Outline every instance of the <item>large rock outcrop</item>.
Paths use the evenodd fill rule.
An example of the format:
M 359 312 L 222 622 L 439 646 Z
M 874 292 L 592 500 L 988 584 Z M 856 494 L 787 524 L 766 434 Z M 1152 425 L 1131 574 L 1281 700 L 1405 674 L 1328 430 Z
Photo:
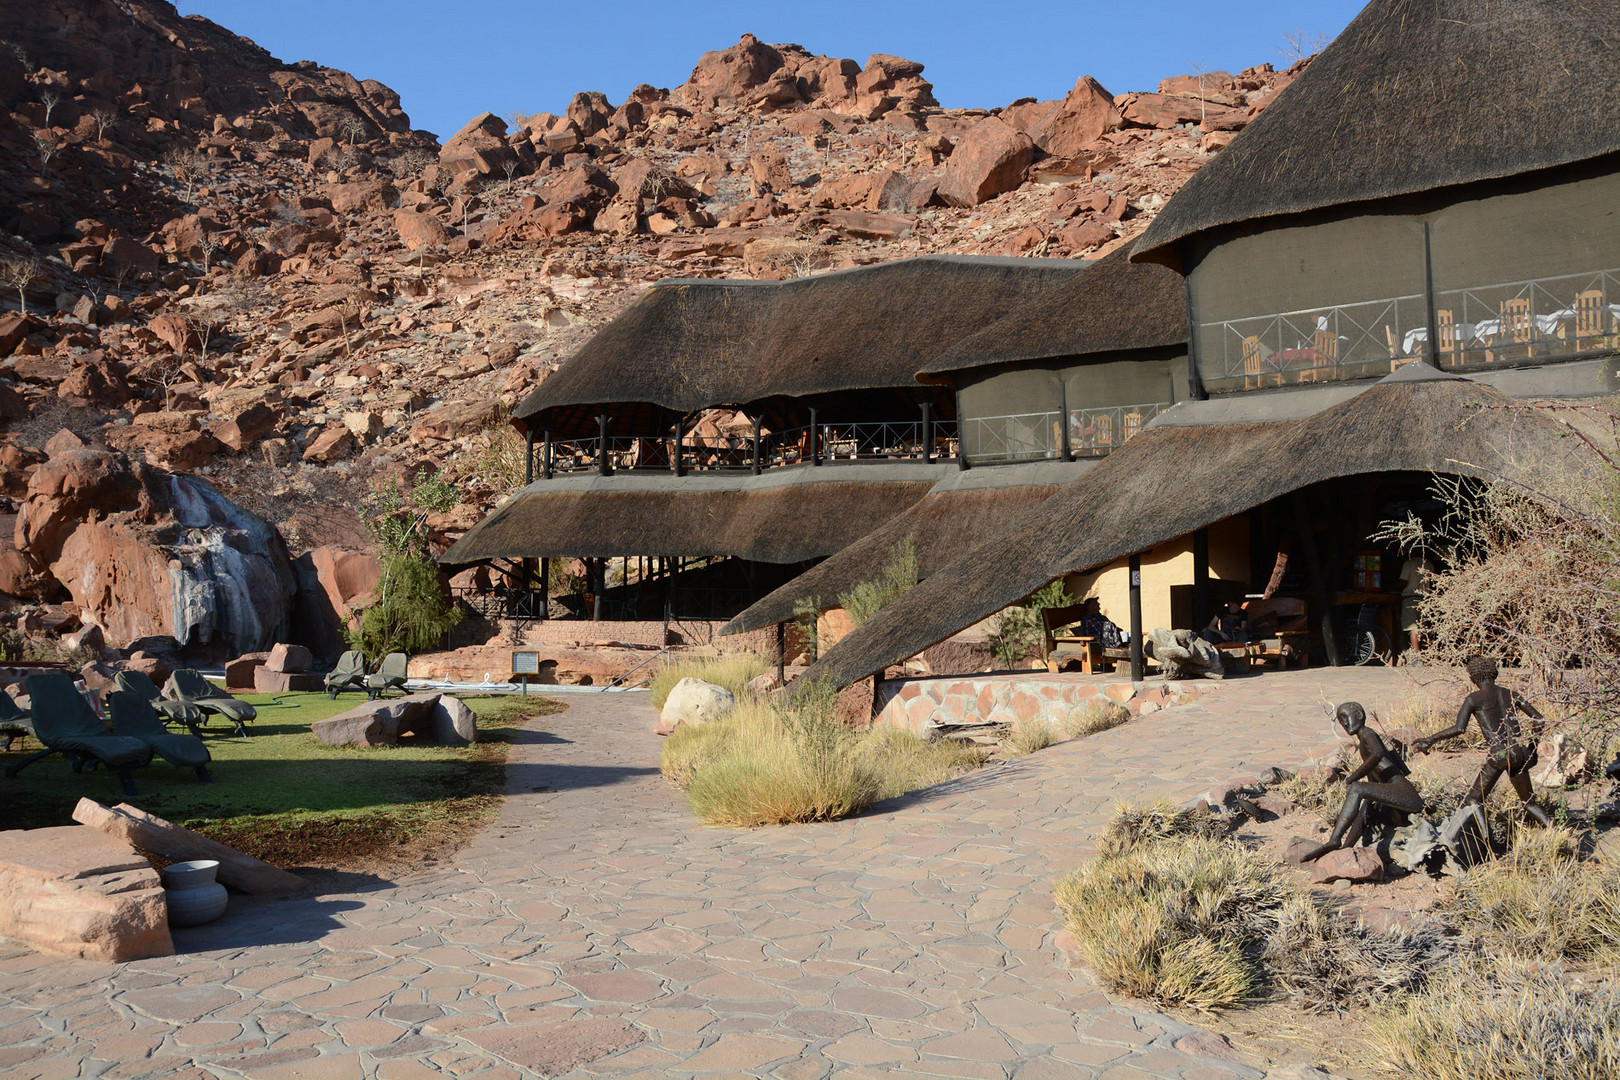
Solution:
M 182 644 L 220 642 L 237 654 L 266 648 L 285 634 L 295 587 L 285 548 L 274 528 L 226 499 L 204 479 L 155 469 L 112 451 L 80 445 L 55 453 L 33 472 L 14 529 L 15 550 L 38 572 L 47 573 L 68 592 L 86 622 L 101 626 L 108 644 L 121 647 L 144 637 L 172 637 Z

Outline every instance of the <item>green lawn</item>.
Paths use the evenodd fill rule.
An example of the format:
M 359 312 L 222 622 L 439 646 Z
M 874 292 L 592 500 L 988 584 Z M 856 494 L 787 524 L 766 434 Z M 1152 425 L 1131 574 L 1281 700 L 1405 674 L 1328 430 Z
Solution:
M 43 759 L 11 779 L 0 777 L 0 803 L 5 806 L 2 828 L 30 828 L 71 823 L 71 810 L 81 795 L 109 805 L 124 801 L 283 865 L 339 866 L 411 840 L 424 847 L 465 835 L 493 816 L 504 790 L 504 764 L 510 742 L 523 718 L 562 710 L 561 704 L 537 697 L 465 698 L 479 718 L 479 742 L 466 748 L 406 745 L 372 749 L 329 747 L 310 734 L 311 723 L 346 711 L 364 700 L 359 694 L 343 694 L 334 702 L 323 693 L 239 694 L 259 710 L 246 739 L 235 736 L 231 727 L 217 720 L 203 734 L 212 756 L 213 784 L 198 784 L 194 773 L 158 759 L 133 773 L 140 796 L 127 799 L 115 775 L 101 769 L 75 774 L 61 756 Z M 30 739 L 0 757 L 7 766 L 40 747 Z

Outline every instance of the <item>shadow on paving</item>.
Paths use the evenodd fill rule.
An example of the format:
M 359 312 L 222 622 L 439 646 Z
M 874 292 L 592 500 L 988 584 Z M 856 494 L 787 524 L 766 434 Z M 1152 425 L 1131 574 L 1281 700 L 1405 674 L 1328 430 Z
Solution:
M 509 764 L 507 768 L 507 792 L 564 791 L 608 787 L 632 782 L 643 777 L 659 775 L 658 767 L 580 765 L 557 763 Z
M 202 926 L 172 929 L 172 935 L 177 955 L 260 946 L 297 944 L 315 942 L 332 932 L 350 928 L 338 918 L 341 914 L 366 907 L 359 899 L 328 900 L 307 896 L 284 898 L 233 896 L 227 915 L 218 921 Z M 390 888 L 392 883 L 367 875 L 352 874 L 343 877 L 366 880 L 369 884 L 348 890 Z M 322 887 L 335 892 L 323 881 Z

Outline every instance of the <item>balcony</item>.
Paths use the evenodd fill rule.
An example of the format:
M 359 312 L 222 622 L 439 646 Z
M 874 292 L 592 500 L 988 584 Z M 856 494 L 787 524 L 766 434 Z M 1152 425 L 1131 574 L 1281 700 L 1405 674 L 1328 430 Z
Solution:
M 1421 293 L 1201 325 L 1199 369 L 1206 388 L 1216 392 L 1381 376 L 1427 355 L 1430 331 L 1427 299 Z M 1605 270 L 1439 291 L 1434 296 L 1436 353 L 1443 369 L 1467 371 L 1559 361 L 1587 354 L 1620 351 L 1620 270 Z
M 918 461 L 931 463 L 955 460 L 959 452 L 956 421 L 906 422 L 828 423 L 763 433 L 759 436 L 649 437 L 614 436 L 553 441 L 549 444 L 535 443 L 531 460 L 533 477 L 586 472 L 748 473 L 793 466 L 815 466 L 868 462 Z
M 1068 459 L 1105 456 L 1120 446 L 1171 404 L 1157 401 L 1153 403 L 1070 410 L 1066 440 L 1059 410 L 964 419 L 962 423 L 962 441 L 970 464 L 996 464 L 1049 459 Z

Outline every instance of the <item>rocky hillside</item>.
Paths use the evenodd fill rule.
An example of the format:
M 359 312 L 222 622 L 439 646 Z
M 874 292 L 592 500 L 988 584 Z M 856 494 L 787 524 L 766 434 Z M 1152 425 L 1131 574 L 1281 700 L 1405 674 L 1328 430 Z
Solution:
M 861 65 L 751 38 L 701 58 L 688 81 L 670 91 L 641 85 L 621 104 L 582 91 L 561 116 L 476 117 L 445 144 L 412 129 L 388 87 L 310 64 L 284 65 L 250 42 L 158 0 L 45 0 L 0 13 L 0 490 L 0 594 L 58 624 L 96 623 L 113 646 L 173 639 L 243 652 L 285 632 L 330 649 L 338 621 L 367 590 L 367 542 L 357 510 L 370 483 L 449 468 L 466 494 L 464 505 L 431 521 L 442 540 L 469 526 L 522 475 L 502 412 L 649 283 L 666 276 L 786 277 L 930 252 L 1093 257 L 1131 240 L 1175 189 L 1298 74 L 1262 68 L 1165 79 L 1155 91 L 1115 95 L 1083 75 L 1064 99 L 968 110 L 939 109 L 921 63 L 878 54 Z

